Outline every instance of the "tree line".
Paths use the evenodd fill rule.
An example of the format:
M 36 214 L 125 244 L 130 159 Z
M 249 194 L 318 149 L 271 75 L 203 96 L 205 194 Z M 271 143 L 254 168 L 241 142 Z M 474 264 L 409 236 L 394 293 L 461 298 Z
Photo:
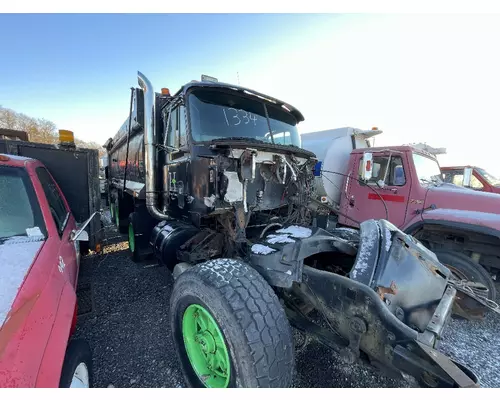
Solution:
M 0 128 L 17 130 L 26 132 L 28 135 L 29 141 L 39 143 L 54 144 L 59 142 L 59 135 L 56 125 L 51 121 L 41 118 L 35 118 L 15 111 L 11 109 L 0 106 Z M 105 151 L 100 144 L 92 141 L 85 141 L 75 137 L 74 141 L 77 147 L 96 149 L 99 150 L 99 154 L 103 155 Z

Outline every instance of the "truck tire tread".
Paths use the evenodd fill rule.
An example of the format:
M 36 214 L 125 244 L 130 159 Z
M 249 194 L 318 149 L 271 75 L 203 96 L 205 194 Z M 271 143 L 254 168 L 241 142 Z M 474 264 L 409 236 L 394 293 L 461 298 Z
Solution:
M 253 373 L 258 387 L 287 387 L 291 386 L 294 367 L 294 356 L 292 332 L 284 311 L 276 295 L 261 275 L 245 264 L 239 261 L 231 259 L 218 259 L 205 262 L 185 272 L 180 276 L 178 280 L 186 279 L 190 276 L 196 275 L 207 285 L 215 289 L 220 293 L 232 312 L 235 316 L 241 331 L 244 335 L 249 351 L 250 360 L 253 367 Z

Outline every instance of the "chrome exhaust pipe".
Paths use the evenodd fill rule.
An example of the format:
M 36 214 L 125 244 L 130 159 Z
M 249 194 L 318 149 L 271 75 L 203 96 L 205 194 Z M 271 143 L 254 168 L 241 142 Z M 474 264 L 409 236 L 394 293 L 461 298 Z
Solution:
M 156 188 L 156 175 L 157 167 L 155 157 L 156 152 L 154 147 L 155 127 L 155 93 L 151 83 L 142 73 L 138 71 L 138 82 L 144 94 L 144 136 L 145 158 L 145 168 L 146 176 L 145 180 L 146 194 L 146 207 L 151 216 L 157 219 L 163 220 L 170 219 L 168 215 L 165 214 L 158 209 L 158 192 Z

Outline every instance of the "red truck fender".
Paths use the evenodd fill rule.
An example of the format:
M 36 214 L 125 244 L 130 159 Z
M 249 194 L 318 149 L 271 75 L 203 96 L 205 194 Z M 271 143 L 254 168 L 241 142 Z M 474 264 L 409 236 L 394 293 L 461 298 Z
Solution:
M 500 239 L 500 214 L 496 214 L 476 211 L 438 208 L 433 210 L 424 211 L 423 214 L 417 216 L 410 221 L 403 230 L 404 232 L 412 235 L 424 225 L 430 224 L 443 226 L 466 231 L 478 233 L 495 237 Z

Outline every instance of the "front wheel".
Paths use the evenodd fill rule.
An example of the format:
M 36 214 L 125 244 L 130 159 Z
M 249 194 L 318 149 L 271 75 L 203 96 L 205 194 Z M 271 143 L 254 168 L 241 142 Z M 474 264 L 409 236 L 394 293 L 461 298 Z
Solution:
M 182 273 L 175 282 L 171 297 L 170 312 L 171 325 L 175 346 L 186 382 L 191 387 L 212 387 L 216 388 L 237 387 L 291 387 L 294 367 L 294 351 L 291 329 L 283 309 L 276 295 L 264 279 L 254 270 L 244 263 L 230 259 L 217 259 L 200 264 Z
M 434 251 L 439 261 L 452 271 L 453 279 L 466 280 L 479 283 L 485 286 L 488 290 L 486 297 L 491 300 L 496 300 L 496 289 L 495 284 L 489 273 L 479 264 L 466 255 L 457 252 L 442 250 Z
M 91 350 L 87 342 L 79 339 L 75 340 L 71 340 L 67 348 L 61 374 L 60 383 L 60 388 L 91 388 L 93 382 Z

